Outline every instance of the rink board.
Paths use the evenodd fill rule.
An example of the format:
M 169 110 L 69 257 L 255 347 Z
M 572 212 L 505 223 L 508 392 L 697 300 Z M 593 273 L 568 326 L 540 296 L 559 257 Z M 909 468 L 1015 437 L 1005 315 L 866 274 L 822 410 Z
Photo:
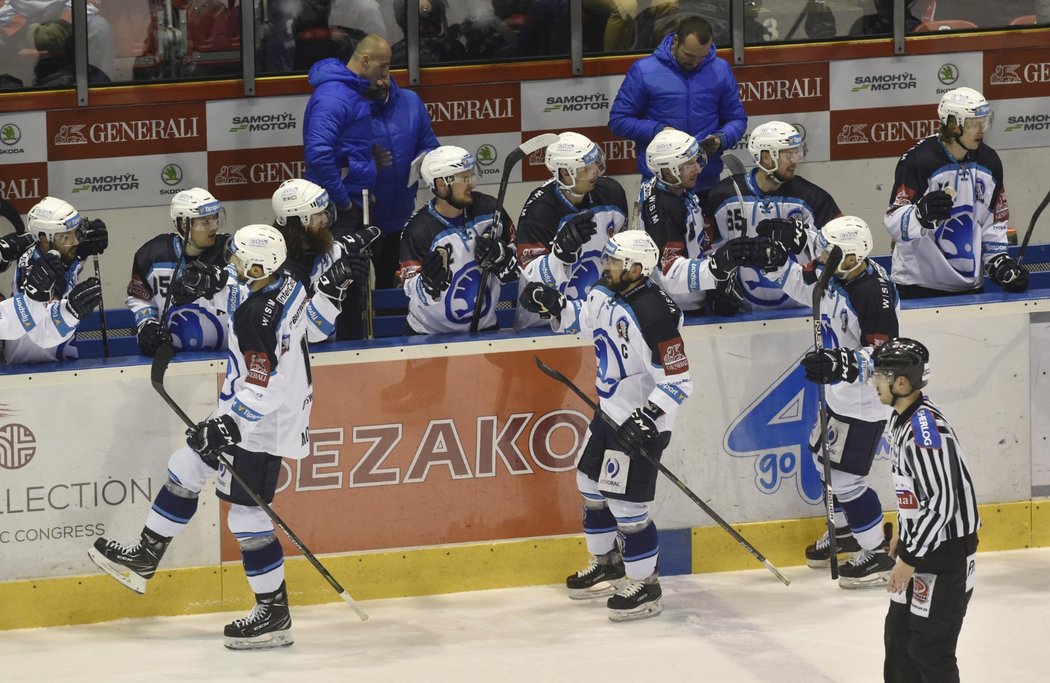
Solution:
M 455 341 L 314 353 L 313 454 L 286 467 L 275 509 L 358 599 L 560 582 L 585 559 L 572 463 L 585 434 L 586 409 L 576 398 L 533 368 L 534 352 L 591 392 L 593 360 L 588 342 L 571 337 L 500 335 L 480 341 Z M 123 617 L 232 609 L 249 603 L 250 595 L 220 507 L 206 491 L 195 520 L 171 548 L 146 597 L 135 595 L 98 573 L 85 554 L 96 534 L 127 539 L 137 533 L 163 476 L 167 455 L 182 440 L 182 426 L 150 388 L 148 365 L 129 365 L 0 377 L 5 397 L 0 428 L 6 435 L 0 492 L 0 629 L 87 622 Z M 801 380 L 796 361 L 812 343 L 811 320 L 803 317 L 689 325 L 684 334 L 695 387 L 678 420 L 664 463 L 777 565 L 801 564 L 803 547 L 820 533 L 819 505 L 812 485 L 815 471 L 803 451 L 816 393 Z M 1050 489 L 1050 453 L 1031 444 L 1044 442 L 1046 399 L 1050 389 L 1042 369 L 1050 301 L 1035 299 L 903 311 L 901 331 L 927 342 L 934 360 L 931 392 L 959 432 L 983 506 L 982 550 L 1050 545 L 1050 518 L 1044 497 Z M 751 568 L 756 562 L 672 485 L 662 483 L 651 515 L 661 529 L 666 573 Z M 189 414 L 204 416 L 211 409 L 223 363 L 216 360 L 172 363 L 167 389 Z M 291 599 L 300 603 L 329 601 L 336 596 L 286 542 Z M 894 505 L 884 452 L 871 477 L 887 509 Z

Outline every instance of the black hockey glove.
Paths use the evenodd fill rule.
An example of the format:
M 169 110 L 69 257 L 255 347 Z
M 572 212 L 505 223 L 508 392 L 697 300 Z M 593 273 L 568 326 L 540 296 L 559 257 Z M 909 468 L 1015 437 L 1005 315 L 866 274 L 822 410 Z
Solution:
M 655 421 L 661 412 L 651 403 L 645 407 L 636 409 L 618 429 L 616 436 L 619 443 L 630 456 L 646 449 L 649 443 L 660 435 Z
M 740 285 L 735 273 L 731 277 L 718 282 L 716 288 L 707 292 L 705 297 L 709 308 L 712 314 L 722 316 L 729 316 L 736 315 L 741 309 L 741 304 L 743 300 L 743 296 L 739 289 Z
M 67 268 L 57 253 L 49 252 L 30 263 L 26 270 L 22 284 L 22 288 L 26 296 L 33 300 L 45 303 L 55 298 L 61 297 L 67 285 L 65 278 Z
M 344 235 L 338 238 L 346 253 L 351 254 L 356 254 L 366 250 L 382 235 L 381 229 L 375 226 L 367 226 L 351 234 Z
M 805 247 L 808 239 L 805 225 L 801 221 L 794 219 L 771 218 L 762 220 L 756 227 L 757 236 L 767 238 L 784 246 L 787 250 L 796 255 L 801 253 Z
M 1015 261 L 1005 254 L 999 254 L 986 264 L 986 271 L 992 282 L 1009 292 L 1022 292 L 1028 290 L 1029 272 Z
M 781 243 L 760 236 L 753 241 L 751 254 L 746 265 L 769 273 L 782 267 L 788 260 L 788 251 Z
M 178 275 L 171 284 L 172 290 L 172 304 L 179 306 L 189 304 L 199 298 L 210 299 L 226 286 L 230 271 L 217 265 L 212 265 L 193 260 Z
M 710 257 L 710 271 L 717 280 L 725 280 L 734 275 L 737 267 L 741 265 L 746 265 L 752 257 L 754 239 L 745 237 L 739 237 L 730 240 L 721 245 Z
M 100 305 L 102 297 L 101 281 L 97 278 L 91 277 L 73 287 L 70 291 L 66 300 L 67 307 L 78 320 L 82 320 Z
M 917 200 L 915 216 L 923 227 L 931 230 L 935 228 L 935 223 L 950 218 L 954 202 L 953 197 L 943 190 L 937 190 L 925 194 Z
M 480 268 L 485 271 L 494 272 L 502 283 L 507 283 L 517 278 L 519 270 L 516 255 L 514 249 L 500 240 L 486 235 L 482 235 L 477 238 L 475 249 L 475 257 Z
M 200 422 L 186 431 L 186 442 L 188 446 L 199 454 L 204 462 L 214 469 L 219 464 L 215 453 L 240 442 L 242 438 L 236 423 L 230 415 L 223 415 Z
M 171 333 L 156 320 L 151 319 L 146 321 L 137 329 L 137 341 L 141 354 L 148 357 L 153 357 L 158 349 L 165 344 L 171 344 L 172 340 Z
M 597 228 L 593 213 L 588 209 L 577 214 L 565 222 L 559 229 L 552 242 L 551 248 L 554 256 L 565 263 L 571 264 L 576 261 L 582 248 L 597 232 Z
M 528 311 L 539 314 L 542 319 L 559 318 L 567 303 L 564 295 L 556 289 L 540 283 L 531 282 L 526 285 L 519 298 L 519 303 Z
M 808 352 L 801 361 L 807 379 L 818 384 L 836 384 L 842 381 L 849 383 L 855 382 L 859 376 L 859 367 L 855 352 L 845 348 L 834 348 Z
M 36 243 L 37 237 L 28 233 L 20 235 L 16 233 L 12 233 L 0 238 L 0 269 L 6 268 L 9 263 L 16 259 L 32 245 Z
M 81 260 L 85 260 L 91 256 L 102 254 L 108 246 L 108 231 L 104 222 L 98 219 L 83 220 L 77 230 L 77 234 L 79 241 L 76 252 L 76 257 Z
M 318 280 L 316 286 L 317 291 L 335 302 L 341 302 L 345 297 L 348 288 L 355 281 L 366 281 L 370 274 L 370 261 L 367 255 L 360 253 L 347 253 L 333 264 Z
M 450 246 L 438 246 L 425 258 L 420 275 L 425 292 L 436 301 L 451 284 L 451 267 L 453 260 Z

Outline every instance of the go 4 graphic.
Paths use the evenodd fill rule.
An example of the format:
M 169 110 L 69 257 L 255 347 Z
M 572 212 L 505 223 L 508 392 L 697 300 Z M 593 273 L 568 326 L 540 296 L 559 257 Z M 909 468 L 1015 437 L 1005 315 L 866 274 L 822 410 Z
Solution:
M 802 499 L 811 504 L 822 502 L 822 487 L 819 474 L 808 445 L 811 432 L 818 419 L 818 387 L 806 380 L 804 370 L 799 364 L 800 357 L 730 424 L 723 438 L 723 447 L 730 456 L 755 459 L 755 486 L 762 493 L 771 495 L 778 492 L 785 480 L 794 478 L 796 488 Z M 875 459 L 889 459 L 889 445 L 883 437 L 875 454 Z M 833 443 L 836 435 L 832 433 L 829 437 Z

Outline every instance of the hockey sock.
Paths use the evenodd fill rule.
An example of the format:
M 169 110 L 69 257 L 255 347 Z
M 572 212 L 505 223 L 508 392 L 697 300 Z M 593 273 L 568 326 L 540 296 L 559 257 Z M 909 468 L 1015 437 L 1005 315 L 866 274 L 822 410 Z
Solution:
M 614 547 L 617 531 L 617 523 L 609 508 L 603 504 L 601 508 L 594 508 L 588 507 L 589 501 L 584 507 L 583 525 L 588 551 L 593 555 L 598 556 L 609 552 Z
M 283 550 L 275 535 L 270 534 L 263 539 L 255 538 L 246 540 L 241 542 L 242 561 L 244 569 L 253 592 L 257 594 L 271 593 L 279 589 L 285 578 Z M 257 542 L 262 540 L 266 541 L 261 545 L 257 546 L 253 541 Z
M 837 496 L 833 496 L 833 508 L 836 530 L 836 534 L 840 536 L 851 533 L 842 505 Z
M 626 571 L 626 575 L 631 579 L 640 581 L 651 576 L 656 569 L 659 551 L 657 527 L 651 521 L 643 526 L 635 524 L 626 524 L 621 527 L 620 536 Z
M 874 549 L 880 546 L 884 540 L 882 525 L 883 516 L 881 504 L 875 491 L 868 486 L 860 496 L 849 501 L 842 501 L 841 504 L 850 527 L 859 545 L 866 549 Z
M 197 510 L 198 500 L 197 496 L 191 497 L 176 495 L 166 484 L 158 493 L 148 514 L 145 526 L 158 536 L 165 537 L 174 537 L 184 529 Z

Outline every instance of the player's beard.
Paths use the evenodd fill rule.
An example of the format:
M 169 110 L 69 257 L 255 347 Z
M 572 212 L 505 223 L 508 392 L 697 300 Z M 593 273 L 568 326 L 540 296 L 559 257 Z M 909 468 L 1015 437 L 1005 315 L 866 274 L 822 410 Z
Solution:
M 598 284 L 616 293 L 620 293 L 627 289 L 634 282 L 625 280 L 624 276 L 622 274 L 617 282 L 613 283 L 609 277 L 608 272 L 603 271 L 603 272 L 599 279 Z
M 447 201 L 450 205 L 459 210 L 463 210 L 469 207 L 473 204 L 473 198 L 472 193 L 468 193 L 465 201 L 460 201 L 455 198 L 455 193 L 450 192 Z
M 333 237 L 329 228 L 324 228 L 314 231 L 306 230 L 306 242 L 310 250 L 316 254 L 325 254 L 331 249 L 333 242 Z

